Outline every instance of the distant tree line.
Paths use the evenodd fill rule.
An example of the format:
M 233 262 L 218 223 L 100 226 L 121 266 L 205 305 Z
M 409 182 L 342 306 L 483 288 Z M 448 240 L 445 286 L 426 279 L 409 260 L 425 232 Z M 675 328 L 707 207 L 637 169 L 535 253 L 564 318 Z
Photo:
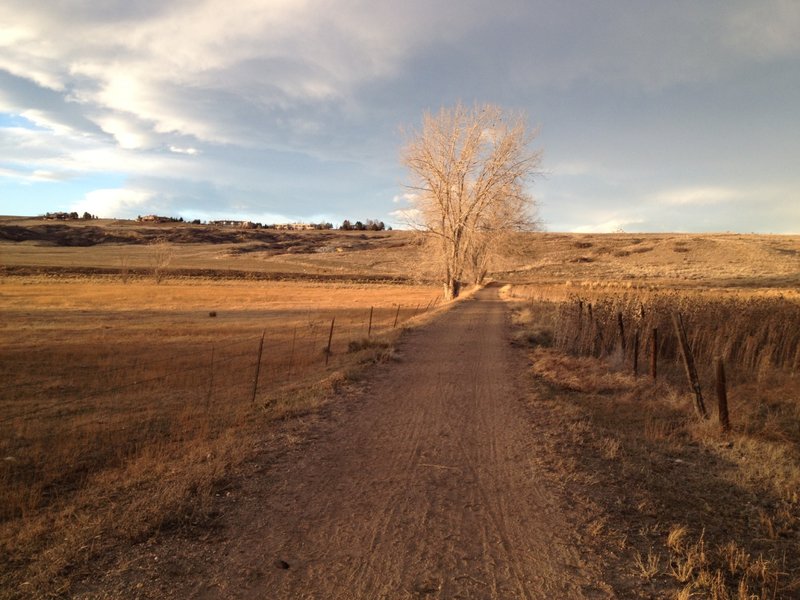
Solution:
M 222 220 L 203 221 L 196 219 L 186 222 L 183 217 L 175 217 L 150 214 L 148 215 L 138 215 L 135 220 L 140 223 L 188 223 L 194 225 L 207 225 L 221 227 L 232 227 L 244 229 L 268 229 L 298 231 L 307 230 L 331 230 L 335 227 L 332 223 L 323 221 L 316 223 L 282 223 L 264 224 L 247 220 L 226 219 Z M 342 223 L 338 229 L 348 231 L 382 231 L 388 229 L 383 221 L 368 219 L 364 222 L 360 221 L 352 222 L 346 219 Z M 40 218 L 55 220 L 76 220 L 80 219 L 87 220 L 98 219 L 98 217 L 87 212 L 81 216 L 76 212 L 48 212 Z
M 382 231 L 386 229 L 384 222 L 382 221 L 367 219 L 365 223 L 358 221 L 354 223 L 346 219 L 342 223 L 339 229 L 348 231 L 352 230 L 363 231 Z
M 52 220 L 79 220 L 77 219 L 89 220 L 98 219 L 98 217 L 88 212 L 84 212 L 82 216 L 79 216 L 78 212 L 49 212 L 42 216 L 41 218 Z
M 181 217 L 172 217 L 155 215 L 154 215 L 137 216 L 137 222 L 144 222 L 167 223 L 183 223 L 184 219 Z

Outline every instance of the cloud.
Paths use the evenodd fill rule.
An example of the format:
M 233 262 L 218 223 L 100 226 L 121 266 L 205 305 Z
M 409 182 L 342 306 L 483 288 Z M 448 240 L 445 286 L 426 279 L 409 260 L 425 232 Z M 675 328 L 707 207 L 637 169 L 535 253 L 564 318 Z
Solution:
M 170 144 L 169 149 L 172 153 L 180 154 L 195 155 L 200 152 L 195 148 L 189 147 L 183 148 L 171 145 Z
M 727 17 L 726 24 L 729 34 L 727 44 L 733 51 L 747 54 L 760 60 L 764 60 L 796 55 L 800 48 L 800 37 L 797 33 L 800 29 L 800 6 L 794 0 L 774 0 L 765 5 L 761 3 L 755 4 L 746 2 L 735 7 Z
M 422 212 L 418 209 L 411 207 L 403 209 L 395 210 L 389 212 L 389 216 L 393 219 L 393 222 L 400 224 L 404 226 L 415 227 L 420 226 L 422 222 Z
M 401 203 L 405 203 L 412 204 L 419 199 L 419 194 L 407 192 L 405 193 L 396 195 L 392 197 L 392 202 L 396 204 Z
M 149 133 L 128 120 L 117 117 L 102 117 L 95 120 L 103 131 L 112 135 L 121 149 L 141 149 L 154 146 L 152 139 Z
M 147 212 L 154 198 L 152 192 L 145 190 L 136 190 L 121 188 L 115 189 L 99 189 L 87 193 L 83 199 L 73 205 L 72 210 L 80 213 L 87 212 L 102 218 L 108 218 L 135 213 Z
M 621 218 L 613 218 L 603 222 L 590 224 L 574 227 L 571 231 L 575 233 L 611 233 L 629 230 L 633 226 L 641 225 L 644 221 L 640 219 L 626 218 Z
M 623 215 L 625 202 L 679 207 L 725 202 L 738 197 L 680 177 L 696 164 L 715 172 L 704 177 L 733 189 L 745 163 L 759 176 L 771 168 L 785 190 L 798 189 L 786 174 L 798 152 L 796 129 L 798 35 L 800 4 L 790 0 L 723 0 L 639 4 L 622 1 L 497 0 L 490 9 L 484 0 L 462 0 L 455 11 L 451 3 L 350 0 L 334 4 L 323 0 L 206 0 L 31 3 L 26 0 L 4 0 L 0 10 L 0 56 L 0 112 L 26 116 L 35 128 L 0 128 L 0 177 L 22 182 L 117 173 L 134 188 L 174 210 L 242 211 L 252 215 L 342 215 L 368 211 L 389 213 L 403 196 L 397 156 L 398 126 L 417 122 L 423 110 L 462 101 L 490 101 L 521 109 L 542 120 L 550 191 L 560 198 L 613 204 L 605 214 Z M 598 228 L 553 202 L 546 219 Z M 754 144 L 747 153 L 731 141 L 734 136 Z M 109 204 L 132 212 L 136 203 Z M 669 179 L 676 187 L 654 194 Z
M 704 186 L 696 187 L 678 189 L 663 191 L 653 195 L 651 199 L 656 203 L 661 204 L 684 206 L 695 205 L 712 205 L 730 202 L 738 199 L 742 197 L 742 191 L 723 187 Z

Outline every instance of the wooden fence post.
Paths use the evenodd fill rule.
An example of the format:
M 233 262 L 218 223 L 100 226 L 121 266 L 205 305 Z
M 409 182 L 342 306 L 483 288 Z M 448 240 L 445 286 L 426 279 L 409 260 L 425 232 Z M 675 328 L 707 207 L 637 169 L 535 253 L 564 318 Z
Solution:
M 210 406 L 212 399 L 213 393 L 214 373 L 215 348 L 212 342 L 211 351 L 210 363 L 209 374 L 209 382 L 206 406 L 207 410 Z
M 638 376 L 639 347 L 640 345 L 640 331 L 637 329 L 635 333 L 633 351 L 633 373 L 634 377 Z
M 658 328 L 652 328 L 652 343 L 651 352 L 650 369 L 651 375 L 654 381 L 658 380 L 657 379 L 658 347 Z
M 369 320 L 368 331 L 368 338 L 370 337 L 371 333 L 372 324 L 374 307 L 371 307 L 370 310 Z
M 708 414 L 705 407 L 694 360 L 691 350 L 689 346 L 681 313 L 677 312 L 672 315 L 673 321 L 679 341 L 679 345 L 688 381 L 695 395 L 695 407 L 697 414 L 703 418 L 708 418 Z
M 723 361 L 721 357 L 716 358 L 716 390 L 718 402 L 718 415 L 720 427 L 723 432 L 730 432 L 730 425 L 727 401 L 727 392 L 726 379 Z
M 622 312 L 617 312 L 617 318 L 619 333 L 620 341 L 623 354 L 623 357 L 626 351 L 626 345 L 624 325 Z
M 257 391 L 262 358 L 263 351 L 263 347 L 264 339 L 266 331 L 264 330 L 261 337 L 259 345 L 257 360 L 254 379 L 253 386 L 252 398 L 251 402 L 255 402 Z
M 290 378 L 293 373 L 294 367 L 294 357 L 296 341 L 297 333 L 297 325 L 295 325 L 293 333 L 292 341 L 290 350 L 289 363 L 289 368 Z
M 331 354 L 331 350 L 332 338 L 334 327 L 335 321 L 335 317 L 333 317 L 331 323 L 329 335 L 329 339 L 325 353 L 326 357 L 325 364 L 327 367 L 329 360 Z
M 398 305 L 394 321 L 393 328 L 396 328 L 399 316 L 399 314 L 401 306 L 399 303 Z

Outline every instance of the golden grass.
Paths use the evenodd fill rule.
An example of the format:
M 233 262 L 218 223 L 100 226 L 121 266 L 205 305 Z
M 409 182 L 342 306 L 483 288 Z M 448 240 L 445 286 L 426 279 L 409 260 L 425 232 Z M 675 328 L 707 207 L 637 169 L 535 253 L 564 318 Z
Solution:
M 517 343 L 529 343 L 533 374 L 562 402 L 574 402 L 587 417 L 575 422 L 581 424 L 584 447 L 575 460 L 594 473 L 602 460 L 609 479 L 623 482 L 617 501 L 630 503 L 629 514 L 640 515 L 615 526 L 628 530 L 636 521 L 645 524 L 630 538 L 632 571 L 649 585 L 676 585 L 675 598 L 788 598 L 800 593 L 800 557 L 795 550 L 800 525 L 800 385 L 793 362 L 771 359 L 767 365 L 745 360 L 729 367 L 729 406 L 733 431 L 723 433 L 714 419 L 704 420 L 695 417 L 689 389 L 675 355 L 663 359 L 657 382 L 646 374 L 646 353 L 639 377 L 633 376 L 629 355 L 622 353 L 618 343 L 603 347 L 578 344 L 574 301 L 530 300 L 529 290 L 507 289 L 506 297 L 517 300 L 514 312 Z M 701 358 L 711 354 L 701 349 L 725 347 L 724 336 L 739 326 L 766 333 L 761 349 L 774 355 L 774 348 L 797 343 L 797 305 L 776 298 L 715 303 L 712 296 L 703 297 L 704 306 L 695 298 L 685 299 L 669 296 L 682 307 L 701 308 L 709 322 L 691 338 Z M 701 371 L 708 408 L 715 407 L 708 372 Z M 622 305 L 618 298 L 610 298 L 612 314 Z M 616 334 L 614 326 L 600 331 Z M 727 357 L 748 357 L 734 352 Z M 615 527 L 607 522 L 609 536 Z
M 0 551 L 7 557 L 0 572 L 0 588 L 11 594 L 65 593 L 89 562 L 121 540 L 139 540 L 159 529 L 202 522 L 209 518 L 210 501 L 234 468 L 255 450 L 259 427 L 268 420 L 312 410 L 336 389 L 360 363 L 391 359 L 391 332 L 433 303 L 437 290 L 424 286 L 215 282 L 123 282 L 7 278 L 0 288 L 4 317 L 0 331 L 0 371 L 3 383 L 0 403 Z M 262 334 L 264 339 L 255 403 L 253 397 L 258 350 Z M 336 322 L 327 366 L 325 352 L 332 318 Z M 371 335 L 367 337 L 370 311 L 374 314 Z
M 49 223 L 34 219 L 13 219 L 0 216 L 0 265 L 48 268 L 99 268 L 108 270 L 121 280 L 143 278 L 155 280 L 155 270 L 161 263 L 163 276 L 168 280 L 177 268 L 219 272 L 216 276 L 224 277 L 226 271 L 250 272 L 256 275 L 263 273 L 282 273 L 303 277 L 321 274 L 344 276 L 361 275 L 395 275 L 406 278 L 427 275 L 421 266 L 430 266 L 430 253 L 425 251 L 415 233 L 404 231 L 366 232 L 344 231 L 319 231 L 281 232 L 273 230 L 244 230 L 184 224 L 148 225 L 122 221 L 100 221 Z M 68 244 L 63 233 L 54 232 L 44 239 L 10 243 L 3 243 L 3 226 L 30 228 L 55 227 L 69 232 Z M 99 243 L 92 239 L 91 230 L 112 236 L 112 240 Z
M 271 419 L 313 410 L 362 363 L 391 359 L 391 339 L 385 339 L 401 304 L 399 323 L 421 311 L 438 291 L 431 286 L 324 285 L 234 280 L 243 273 L 286 273 L 306 281 L 319 275 L 347 279 L 385 275 L 431 281 L 436 267 L 421 241 L 411 233 L 310 232 L 275 237 L 186 226 L 139 227 L 125 222 L 87 223 L 133 241 L 84 247 L 55 246 L 53 241 L 0 243 L 0 375 L 0 553 L 0 596 L 69 594 L 70 583 L 109 549 L 169 527 L 191 527 L 213 519 L 213 497 L 224 493 L 238 466 L 263 440 L 261 429 Z M 515 343 L 533 348 L 533 371 L 559 403 L 573 402 L 568 437 L 589 442 L 552 453 L 566 482 L 581 479 L 592 491 L 621 482 L 615 503 L 627 506 L 635 529 L 618 530 L 610 515 L 596 514 L 589 532 L 614 552 L 629 552 L 629 562 L 649 586 L 674 581 L 677 597 L 794 597 L 800 589 L 800 565 L 791 542 L 798 534 L 798 423 L 800 416 L 796 368 L 790 365 L 790 335 L 774 341 L 787 305 L 798 302 L 800 239 L 790 236 L 648 234 L 590 235 L 545 233 L 519 236 L 514 254 L 499 259 L 498 279 L 515 283 L 505 295 L 527 301 L 516 314 Z M 630 355 L 612 345 L 616 308 L 661 298 L 674 307 L 672 291 L 679 291 L 678 306 L 710 305 L 688 320 L 702 365 L 717 351 L 738 367 L 729 371 L 732 432 L 723 436 L 715 423 L 694 419 L 682 373 L 666 347 L 657 384 L 630 374 Z M 609 346 L 587 356 L 571 356 L 552 347 L 564 343 L 563 331 L 578 298 L 601 307 L 599 323 Z M 738 307 L 761 306 L 758 325 L 737 341 L 720 341 L 715 323 L 754 325 L 753 311 L 735 314 Z M 156 286 L 157 247 L 146 242 L 168 237 L 169 262 Z M 258 343 L 266 331 L 256 404 L 250 401 Z M 324 366 L 328 327 L 337 318 L 330 365 Z M 365 339 L 370 306 L 381 340 Z M 87 279 L 76 275 L 87 266 L 106 269 L 106 276 Z M 0 219 L 0 225 L 41 226 L 38 220 Z M 69 223 L 71 238 L 85 238 L 84 223 Z M 37 276 L 6 276 L 19 267 L 32 267 Z M 197 269 L 192 278 L 177 279 L 176 269 Z M 671 535 L 671 524 L 680 523 L 684 533 Z M 576 469 L 588 460 L 592 466 L 579 476 Z M 693 328 L 701 315 L 709 326 Z M 706 390 L 710 373 L 701 369 Z
M 773 290 L 780 288 L 797 297 L 800 278 L 796 263 L 800 255 L 800 238 L 793 236 L 723 234 L 578 234 L 542 233 L 522 235 L 518 238 L 516 251 L 499 278 L 515 284 L 542 283 L 586 290 L 597 289 L 678 289 L 685 290 L 708 289 L 717 291 L 730 289 Z

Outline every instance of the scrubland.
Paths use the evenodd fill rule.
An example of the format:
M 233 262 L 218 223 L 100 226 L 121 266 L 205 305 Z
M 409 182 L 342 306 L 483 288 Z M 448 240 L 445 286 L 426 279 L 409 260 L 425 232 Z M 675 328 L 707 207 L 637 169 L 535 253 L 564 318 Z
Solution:
M 101 557 L 164 531 L 209 531 L 215 519 L 213 498 L 226 493 L 241 464 L 258 451 L 274 421 L 317 412 L 337 390 L 374 362 L 392 359 L 392 341 L 403 323 L 438 304 L 430 254 L 412 233 L 257 232 L 162 226 L 143 227 L 117 222 L 60 225 L 50 230 L 42 222 L 4 219 L 0 224 L 0 460 L 0 588 L 7 597 L 67 594 Z M 494 264 L 494 279 L 509 283 L 505 293 L 514 308 L 515 342 L 530 354 L 533 402 L 548 404 L 561 415 L 553 447 L 553 472 L 577 485 L 576 503 L 595 506 L 582 524 L 585 540 L 625 565 L 618 588 L 623 597 L 736 598 L 792 598 L 800 593 L 800 394 L 798 337 L 800 329 L 800 238 L 788 236 L 633 234 L 596 235 L 534 234 L 519 238 L 509 253 Z M 679 310 L 684 318 L 710 419 L 697 417 L 675 341 L 671 315 Z M 716 419 L 713 368 L 720 357 L 727 370 L 731 431 L 722 431 Z M 649 375 L 653 328 L 659 329 L 657 379 Z M 638 375 L 632 371 L 636 336 L 639 340 Z M 619 333 L 618 314 L 626 331 L 624 349 Z M 330 355 L 325 350 L 335 318 Z

